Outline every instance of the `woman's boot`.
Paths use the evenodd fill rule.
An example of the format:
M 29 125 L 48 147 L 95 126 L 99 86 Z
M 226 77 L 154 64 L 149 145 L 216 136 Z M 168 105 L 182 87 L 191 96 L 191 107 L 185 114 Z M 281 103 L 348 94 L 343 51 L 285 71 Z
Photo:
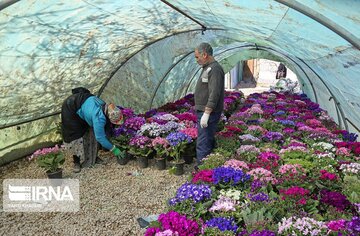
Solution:
M 79 173 L 81 171 L 80 158 L 79 156 L 73 155 L 73 160 L 74 164 L 73 171 L 75 173 Z

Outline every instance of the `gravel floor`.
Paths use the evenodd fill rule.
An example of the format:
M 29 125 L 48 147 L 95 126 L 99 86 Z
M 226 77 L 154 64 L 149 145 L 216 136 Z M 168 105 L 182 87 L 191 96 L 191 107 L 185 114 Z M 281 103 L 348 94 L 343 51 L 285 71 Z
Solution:
M 143 235 L 144 229 L 140 228 L 136 219 L 139 217 L 166 212 L 166 201 L 175 195 L 176 190 L 188 179 L 194 164 L 186 165 L 184 175 L 180 176 L 170 175 L 167 170 L 160 171 L 155 169 L 154 160 L 150 160 L 149 168 L 140 169 L 135 160 L 131 160 L 126 166 L 119 165 L 114 158 L 110 157 L 107 153 L 99 153 L 105 165 L 96 165 L 91 168 L 84 169 L 78 174 L 72 173 L 72 164 L 68 157 L 64 167 L 63 178 L 80 179 L 80 211 L 76 212 L 24 213 L 17 213 L 3 212 L 1 200 L 0 215 L 0 235 L 128 235 Z M 38 167 L 36 162 L 23 159 L 0 167 L 1 185 L 4 179 L 18 179 L 27 178 L 36 179 L 47 178 L 43 170 Z M 131 175 L 131 173 L 139 173 L 139 175 Z M 1 187 L 0 192 L 3 193 L 3 187 Z

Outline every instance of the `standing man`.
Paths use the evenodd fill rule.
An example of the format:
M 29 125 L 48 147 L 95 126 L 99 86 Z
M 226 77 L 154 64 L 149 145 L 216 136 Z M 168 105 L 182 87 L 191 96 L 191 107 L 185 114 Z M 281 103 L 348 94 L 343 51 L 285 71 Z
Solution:
M 213 58 L 213 50 L 210 44 L 206 43 L 202 43 L 197 47 L 195 49 L 195 58 L 198 64 L 203 68 L 200 76 L 197 82 L 194 95 L 195 101 L 195 107 L 197 114 L 198 133 L 196 149 L 197 161 L 197 165 L 201 164 L 202 159 L 211 153 L 215 146 L 215 135 L 220 118 L 223 110 L 224 96 L 224 72 L 222 66 Z M 197 169 L 196 165 L 195 169 Z
M 90 91 L 85 88 L 80 87 L 72 90 L 72 95 L 65 99 L 62 106 L 61 115 L 62 134 L 65 147 L 65 149 L 73 155 L 74 167 L 74 173 L 80 172 L 81 167 L 89 167 L 99 160 L 97 156 L 98 148 L 98 142 L 105 148 L 111 151 L 115 156 L 124 157 L 124 153 L 119 150 L 115 145 L 111 144 L 107 138 L 105 129 L 110 123 L 118 125 L 122 124 L 123 120 L 123 116 L 119 108 L 118 108 L 113 104 L 107 104 L 99 98 L 90 93 Z M 84 159 L 84 163 L 80 164 L 80 159 Z
M 287 73 L 287 69 L 285 65 L 282 63 L 280 63 L 278 67 L 276 75 L 276 79 L 286 78 Z

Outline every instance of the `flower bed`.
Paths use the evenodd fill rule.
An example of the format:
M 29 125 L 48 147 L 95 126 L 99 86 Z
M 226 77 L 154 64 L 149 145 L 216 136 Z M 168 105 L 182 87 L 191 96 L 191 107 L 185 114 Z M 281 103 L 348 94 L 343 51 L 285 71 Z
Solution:
M 254 94 L 248 97 L 242 107 L 228 119 L 222 131 L 217 134 L 218 145 L 215 153 L 208 156 L 200 167 L 200 171 L 191 175 L 191 183 L 185 183 L 178 191 L 176 196 L 169 201 L 169 212 L 164 215 L 177 213 L 177 217 L 190 222 L 195 230 L 191 233 L 172 227 L 159 226 L 162 216 L 146 231 L 145 235 L 291 235 L 360 235 L 360 229 L 360 162 L 360 143 L 356 141 L 357 135 L 338 129 L 335 123 L 319 105 L 311 101 L 304 95 L 296 95 L 265 92 L 261 94 Z

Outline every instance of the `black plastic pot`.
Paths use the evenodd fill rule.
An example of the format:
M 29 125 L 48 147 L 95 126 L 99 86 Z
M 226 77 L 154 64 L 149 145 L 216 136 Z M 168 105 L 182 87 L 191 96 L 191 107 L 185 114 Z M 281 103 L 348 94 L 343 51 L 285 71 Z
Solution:
M 183 175 L 184 173 L 184 166 L 185 162 L 175 162 L 174 164 L 175 170 L 174 174 L 178 176 Z
M 148 158 L 143 156 L 138 156 L 137 159 L 138 164 L 140 168 L 147 168 L 148 166 Z
M 166 168 L 166 158 L 156 158 L 156 160 L 155 164 L 157 169 L 160 170 L 165 170 Z
M 117 160 L 118 164 L 122 165 L 126 165 L 128 163 L 129 159 L 127 155 L 126 154 L 124 158 L 118 158 L 117 156 Z

